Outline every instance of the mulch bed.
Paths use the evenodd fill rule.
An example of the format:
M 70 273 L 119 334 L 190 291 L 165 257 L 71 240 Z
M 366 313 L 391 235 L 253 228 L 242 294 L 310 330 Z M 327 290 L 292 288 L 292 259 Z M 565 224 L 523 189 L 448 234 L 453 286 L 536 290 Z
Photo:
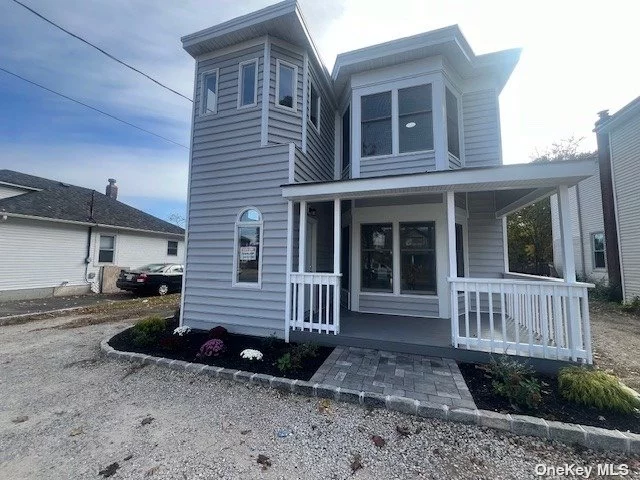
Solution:
M 290 353 L 297 344 L 285 342 L 275 338 L 258 337 L 229 333 L 224 340 L 225 352 L 215 357 L 197 357 L 200 348 L 210 337 L 208 331 L 200 330 L 194 330 L 183 338 L 172 334 L 177 324 L 177 320 L 167 322 L 167 329 L 158 343 L 149 347 L 141 347 L 134 345 L 131 341 L 130 329 L 125 330 L 112 338 L 109 343 L 113 348 L 122 351 L 135 352 L 148 355 L 192 362 L 227 368 L 308 381 L 331 353 L 333 347 L 317 346 L 317 355 L 305 360 L 301 369 L 283 372 L 276 366 L 277 360 L 285 354 Z M 255 349 L 263 353 L 262 361 L 247 360 L 240 357 L 240 352 L 246 349 Z
M 543 383 L 543 400 L 539 408 L 532 410 L 515 408 L 507 399 L 494 393 L 491 378 L 487 372 L 470 363 L 459 363 L 459 367 L 474 400 L 478 408 L 502 413 L 521 414 L 529 415 L 562 422 L 587 425 L 636 433 L 640 433 L 640 414 L 625 414 L 609 410 L 601 410 L 568 402 L 559 394 L 557 378 L 549 376 L 537 375 L 538 379 Z

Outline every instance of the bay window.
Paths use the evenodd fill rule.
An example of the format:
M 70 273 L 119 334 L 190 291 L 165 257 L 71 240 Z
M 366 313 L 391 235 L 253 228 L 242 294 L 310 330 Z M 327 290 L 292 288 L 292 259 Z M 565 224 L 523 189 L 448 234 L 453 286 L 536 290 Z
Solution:
M 362 142 L 361 149 L 361 156 L 363 157 L 392 154 L 392 111 L 391 92 L 389 91 L 361 97 L 361 138 Z
M 435 239 L 435 222 L 409 222 L 400 224 L 400 288 L 400 294 L 436 294 L 436 262 Z
M 431 84 L 427 84 L 398 90 L 399 137 L 399 153 L 429 150 L 433 149 L 432 101 Z
M 458 112 L 458 101 L 456 96 L 445 86 L 446 108 L 447 140 L 448 142 L 448 152 L 454 155 L 455 157 L 460 158 L 460 152 Z

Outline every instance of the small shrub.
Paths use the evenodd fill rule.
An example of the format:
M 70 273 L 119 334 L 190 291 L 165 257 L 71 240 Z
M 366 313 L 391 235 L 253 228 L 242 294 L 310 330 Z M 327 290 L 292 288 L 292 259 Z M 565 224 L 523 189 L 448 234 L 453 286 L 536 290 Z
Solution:
M 562 368 L 558 375 L 559 393 L 566 399 L 573 402 L 602 409 L 608 409 L 626 413 L 630 413 L 640 408 L 640 399 L 634 392 L 619 381 L 615 376 L 602 371 L 575 366 Z
M 538 407 L 542 400 L 540 383 L 534 375 L 533 369 L 528 365 L 506 356 L 502 356 L 496 361 L 493 357 L 490 364 L 485 368 L 492 377 L 492 386 L 495 393 L 508 399 L 511 403 L 521 407 L 527 407 L 530 409 L 534 409 Z
M 147 317 L 135 324 L 131 331 L 131 340 L 133 344 L 139 347 L 149 347 L 157 343 L 165 332 L 166 328 L 166 320 L 160 316 L 156 315 Z
M 267 337 L 263 338 L 261 342 L 263 346 L 263 349 L 268 352 L 276 349 L 280 340 L 275 334 L 272 334 Z
M 288 352 L 283 355 L 276 361 L 276 365 L 279 370 L 283 373 L 291 372 L 294 368 L 293 367 L 291 355 L 289 352 Z
M 318 356 L 318 352 L 319 348 L 317 345 L 309 343 L 299 344 L 295 345 L 292 349 L 292 356 L 296 356 L 303 360 L 310 358 L 314 358 Z
M 159 347 L 163 350 L 170 352 L 175 352 L 181 350 L 185 345 L 185 341 L 183 337 L 173 335 L 171 336 L 167 336 L 160 339 L 158 343 Z
M 223 341 L 217 338 L 209 340 L 202 345 L 199 350 L 198 357 L 216 357 L 225 351 L 225 346 Z
M 215 339 L 226 340 L 228 336 L 228 332 L 227 329 L 221 326 L 216 326 L 209 331 L 209 338 L 211 339 Z

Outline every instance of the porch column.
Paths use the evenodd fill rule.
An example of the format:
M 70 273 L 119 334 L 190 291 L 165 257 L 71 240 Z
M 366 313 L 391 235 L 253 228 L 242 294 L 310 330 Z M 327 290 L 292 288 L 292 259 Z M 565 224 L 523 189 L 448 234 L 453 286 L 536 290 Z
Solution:
M 448 247 L 449 267 L 449 277 L 454 279 L 457 278 L 456 234 L 455 223 L 455 199 L 454 192 L 448 191 L 446 194 L 447 216 Z M 451 306 L 450 304 L 451 330 L 452 345 L 457 348 L 457 339 L 459 330 L 458 323 L 458 297 L 455 282 L 448 282 L 450 290 Z
M 340 268 L 341 252 L 341 199 L 334 199 L 334 248 L 333 271 L 337 276 L 341 274 Z M 341 283 L 341 278 L 338 277 L 334 286 L 334 303 L 333 308 L 334 318 L 335 334 L 338 334 L 340 330 L 340 305 Z
M 561 235 L 563 266 L 563 274 L 565 282 L 569 284 L 576 282 L 576 276 L 574 250 L 572 234 L 572 230 L 570 206 L 568 189 L 568 185 L 562 185 L 557 188 L 559 217 Z M 576 346 L 580 344 L 578 337 L 580 320 L 578 316 L 580 312 L 579 299 L 570 297 L 572 289 L 568 288 L 569 295 L 567 303 L 567 335 L 568 347 L 571 353 L 571 357 L 574 362 L 578 359 L 575 353 Z
M 291 302 L 292 302 L 291 291 L 291 276 L 293 257 L 293 202 L 289 199 L 287 210 L 287 230 L 286 253 L 286 288 L 285 311 L 285 332 L 284 334 L 285 342 L 289 343 L 289 337 L 291 326 L 291 311 L 292 307 Z
M 300 203 L 299 226 L 298 255 L 298 273 L 305 273 L 306 253 L 306 237 L 307 215 L 308 207 L 307 202 L 303 200 Z M 298 323 L 301 329 L 304 322 L 305 306 L 305 291 L 306 289 L 304 284 L 298 284 L 297 288 L 298 296 L 297 314 L 296 317 Z

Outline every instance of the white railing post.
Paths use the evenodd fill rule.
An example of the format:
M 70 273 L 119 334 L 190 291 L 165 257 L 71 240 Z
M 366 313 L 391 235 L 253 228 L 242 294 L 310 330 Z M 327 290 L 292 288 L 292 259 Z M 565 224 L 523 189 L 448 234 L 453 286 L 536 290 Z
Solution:
M 340 269 L 341 251 L 341 199 L 334 199 L 334 242 L 333 271 L 337 278 L 334 287 L 334 327 L 335 325 L 334 334 L 338 334 L 340 327 L 340 292 L 341 286 L 340 277 L 341 273 Z
M 285 310 L 285 332 L 284 334 L 285 342 L 289 343 L 289 337 L 291 326 L 292 295 L 291 274 L 292 269 L 293 241 L 293 202 L 289 199 L 287 209 L 287 229 L 286 252 L 286 287 Z

